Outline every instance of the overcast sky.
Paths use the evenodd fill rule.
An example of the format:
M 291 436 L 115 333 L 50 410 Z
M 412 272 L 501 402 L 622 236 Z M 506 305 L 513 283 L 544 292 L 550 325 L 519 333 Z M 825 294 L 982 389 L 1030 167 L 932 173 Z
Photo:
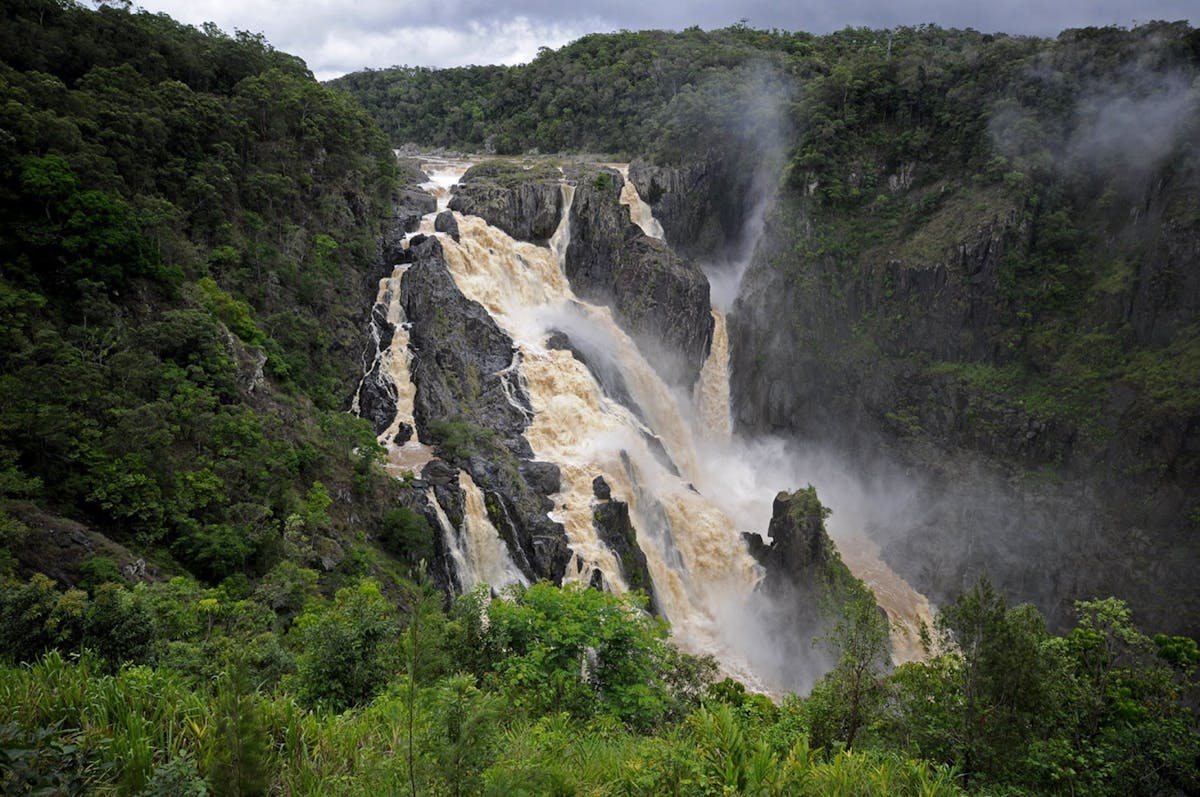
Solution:
M 209 20 L 228 32 L 242 30 L 264 34 L 276 48 L 302 57 L 320 80 L 368 67 L 380 68 L 395 65 L 450 66 L 473 64 L 514 64 L 532 60 L 540 46 L 557 48 L 590 32 L 658 28 L 678 30 L 695 24 L 706 29 L 724 27 L 745 18 L 751 26 L 823 33 L 849 26 L 885 27 L 932 22 L 945 27 L 970 27 L 987 32 L 1052 35 L 1067 27 L 1187 19 L 1195 26 L 1200 18 L 1198 0 L 915 0 L 660 0 L 411 0 L 136 0 L 134 4 L 196 26 Z

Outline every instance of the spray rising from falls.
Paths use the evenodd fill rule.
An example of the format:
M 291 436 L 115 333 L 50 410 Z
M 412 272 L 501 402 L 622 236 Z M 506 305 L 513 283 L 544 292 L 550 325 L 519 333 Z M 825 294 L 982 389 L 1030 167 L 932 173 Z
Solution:
M 696 652 L 713 653 L 727 671 L 759 689 L 802 688 L 820 673 L 790 673 L 796 662 L 775 661 L 775 647 L 761 623 L 772 611 L 755 588 L 762 574 L 737 532 L 767 528 L 773 492 L 816 481 L 835 510 L 834 520 L 853 521 L 853 512 L 842 512 L 842 502 L 856 500 L 851 488 L 825 492 L 822 476 L 778 442 L 750 443 L 734 438 L 730 419 L 728 347 L 723 306 L 714 289 L 714 336 L 709 357 L 691 394 L 683 394 L 667 385 L 613 318 L 611 310 L 579 301 L 564 276 L 563 260 L 569 243 L 573 187 L 563 182 L 563 217 L 547 248 L 516 241 L 478 218 L 455 213 L 461 240 L 433 232 L 433 215 L 424 218 L 420 232 L 438 236 L 455 282 L 465 296 L 483 305 L 519 350 L 506 378 L 521 380 L 534 412 L 525 435 L 537 458 L 559 465 L 562 479 L 551 518 L 563 524 L 573 556 L 566 580 L 592 581 L 597 572 L 606 587 L 620 594 L 628 589 L 618 557 L 599 537 L 592 515 L 596 502 L 593 480 L 602 475 L 615 498 L 626 502 L 652 580 L 657 608 L 671 623 L 677 642 Z M 454 530 L 430 490 L 448 552 L 465 588 L 482 581 L 498 586 L 522 579 L 488 517 L 479 488 L 463 473 L 464 522 Z M 849 565 L 873 587 L 890 616 L 914 624 L 929 617 L 928 605 L 880 562 L 863 539 L 862 557 L 846 556 Z M 425 166 L 441 210 L 467 164 L 439 163 Z M 628 180 L 621 201 L 647 234 L 662 231 Z M 624 404 L 606 390 L 597 374 L 618 373 L 629 394 Z M 576 348 L 587 352 L 588 366 L 568 351 L 548 346 L 551 333 L 565 333 Z M 389 370 L 397 385 L 407 383 L 407 369 L 396 365 Z M 397 402 L 406 419 L 412 416 L 412 396 Z M 900 661 L 911 655 L 894 637 L 893 647 Z M 405 350 L 400 322 L 392 351 Z M 843 544 L 852 538 L 838 536 L 839 523 L 830 522 L 831 533 Z

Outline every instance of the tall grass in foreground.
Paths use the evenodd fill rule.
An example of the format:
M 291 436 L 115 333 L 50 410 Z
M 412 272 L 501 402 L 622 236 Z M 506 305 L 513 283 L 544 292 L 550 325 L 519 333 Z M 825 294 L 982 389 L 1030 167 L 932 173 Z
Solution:
M 356 797 L 409 794 L 407 682 L 401 677 L 366 707 L 337 713 L 308 709 L 289 694 L 263 696 L 228 674 L 198 689 L 170 670 L 134 666 L 109 674 L 87 657 L 71 662 L 52 652 L 30 667 L 0 668 L 0 793 L 89 794 L 128 797 L 231 795 L 342 795 Z M 646 795 L 906 795 L 944 797 L 961 794 L 952 772 L 892 755 L 840 751 L 828 756 L 810 749 L 802 734 L 785 753 L 764 743 L 763 729 L 724 705 L 696 710 L 684 722 L 650 734 L 635 732 L 610 716 L 581 720 L 562 714 L 531 718 L 513 714 L 497 695 L 477 689 L 470 677 L 454 676 L 415 691 L 413 765 L 418 794 L 442 797 L 576 795 L 591 797 Z

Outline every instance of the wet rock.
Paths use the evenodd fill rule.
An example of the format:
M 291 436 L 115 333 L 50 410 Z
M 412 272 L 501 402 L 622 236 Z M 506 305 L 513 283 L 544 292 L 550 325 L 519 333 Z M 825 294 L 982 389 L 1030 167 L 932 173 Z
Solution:
M 514 367 L 520 365 L 512 342 L 481 305 L 466 298 L 456 286 L 446 264 L 440 242 L 435 237 L 412 242 L 413 263 L 401 280 L 401 301 L 410 324 L 411 376 L 415 386 L 414 415 L 419 439 L 432 442 L 439 457 L 466 471 L 489 499 L 488 515 L 505 541 L 514 562 L 531 581 L 542 578 L 560 582 L 571 555 L 562 525 L 547 517 L 554 505 L 547 496 L 560 489 L 559 469 L 551 463 L 535 462 L 524 432 L 534 413 Z M 436 485 L 439 473 L 429 465 L 421 474 Z
M 658 612 L 653 584 L 645 554 L 637 541 L 637 535 L 630 519 L 629 508 L 626 502 L 611 499 L 611 492 L 603 478 L 599 475 L 593 482 L 593 490 L 601 501 L 593 506 L 593 524 L 600 539 L 616 556 L 623 580 L 631 590 L 637 590 L 646 594 L 651 612 Z M 608 496 L 601 498 L 601 492 Z
M 547 241 L 557 228 L 562 213 L 561 179 L 556 170 L 539 167 L 530 169 L 495 161 L 489 161 L 476 165 L 467 171 L 458 185 L 453 188 L 448 207 L 463 214 L 478 216 L 518 240 L 537 242 Z
M 623 181 L 619 173 L 611 169 L 574 167 L 567 172 L 577 185 L 571 208 L 571 239 L 566 256 L 566 273 L 574 291 L 581 299 L 610 306 L 619 322 L 668 381 L 690 387 L 694 383 L 707 356 L 713 332 L 708 281 L 700 270 L 682 259 L 665 243 L 647 236 L 630 220 L 628 210 L 618 202 Z
M 435 231 L 447 234 L 451 236 L 456 243 L 460 240 L 460 231 L 456 220 L 452 211 L 446 210 L 438 214 L 435 219 L 434 227 Z
M 368 351 L 364 353 L 364 359 L 371 364 L 371 368 L 363 378 L 359 388 L 359 415 L 370 423 L 376 435 L 383 433 L 391 424 L 396 415 L 398 395 L 390 376 L 383 370 L 380 349 L 386 350 L 391 344 L 395 328 L 387 319 L 387 304 L 379 303 L 373 307 L 370 319 L 371 338 L 368 343 Z
M 520 463 L 520 474 L 535 492 L 544 495 L 549 495 L 557 493 L 561 490 L 561 473 L 559 467 L 551 462 L 532 460 L 525 460 Z
M 601 474 L 594 478 L 592 484 L 594 496 L 598 499 L 603 501 L 607 501 L 611 499 L 611 489 L 607 482 Z
M 751 205 L 748 197 L 753 169 L 739 168 L 714 156 L 679 165 L 657 166 L 641 160 L 632 161 L 628 171 L 629 177 L 662 226 L 667 240 L 678 252 L 693 258 L 708 258 L 722 251 L 739 239 L 746 214 Z
M 381 254 L 385 266 L 405 262 L 404 243 L 407 234 L 417 229 L 423 216 L 436 210 L 436 201 L 434 197 L 423 190 L 414 186 L 409 186 L 400 191 L 393 205 L 393 214 L 391 222 L 385 230 L 381 245 Z
M 832 552 L 823 522 L 827 512 L 817 498 L 815 489 L 811 487 L 791 493 L 781 492 L 775 496 L 768 532 L 771 541 L 768 545 L 758 533 L 743 533 L 751 554 L 767 571 L 766 586 L 769 591 L 783 585 L 807 590 L 818 581 L 825 565 L 829 562 Z
M 409 423 L 402 422 L 397 425 L 397 431 L 393 438 L 393 443 L 398 446 L 403 445 L 413 439 L 414 429 Z

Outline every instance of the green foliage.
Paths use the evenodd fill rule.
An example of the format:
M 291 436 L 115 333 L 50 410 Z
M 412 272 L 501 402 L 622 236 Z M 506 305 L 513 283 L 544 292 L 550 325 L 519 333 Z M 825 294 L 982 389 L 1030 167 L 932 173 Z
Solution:
M 235 664 L 218 685 L 215 703 L 216 712 L 213 743 L 206 768 L 208 781 L 215 793 L 235 797 L 256 797 L 267 793 L 269 778 L 266 763 L 268 742 L 257 696 L 253 694 L 244 668 Z
M 662 112 L 672 99 L 728 68 L 768 60 L 810 38 L 807 34 L 742 30 L 735 27 L 707 33 L 695 28 L 677 34 L 649 31 L 588 35 L 557 51 L 543 49 L 532 63 L 517 67 L 484 66 L 437 70 L 407 66 L 353 73 L 330 83 L 351 93 L 368 109 L 393 141 L 514 154 L 528 151 L 649 152 L 660 142 Z M 707 131 L 700 146 L 712 140 Z
M 92 556 L 80 566 L 80 574 L 79 587 L 87 591 L 91 596 L 95 596 L 97 587 L 105 583 L 123 584 L 125 580 L 116 562 L 109 557 L 99 556 Z
M 384 516 L 381 537 L 381 543 L 388 552 L 414 565 L 419 561 L 432 559 L 434 551 L 434 532 L 424 516 L 403 505 L 387 512 Z
M 818 681 L 804 705 L 804 714 L 813 746 L 827 747 L 836 742 L 852 747 L 860 730 L 873 723 L 881 711 L 884 697 L 883 673 L 890 664 L 888 628 L 871 594 L 867 592 L 853 598 L 841 608 L 840 615 L 832 624 L 824 641 L 836 658 L 835 668 Z
M 395 610 L 384 598 L 377 583 L 363 579 L 356 585 L 339 590 L 332 605 L 324 609 L 307 611 L 296 620 L 295 629 L 302 651 L 298 658 L 297 689 L 302 699 L 310 705 L 321 705 L 340 710 L 368 700 L 381 689 L 398 665 L 395 634 L 398 626 Z
M 608 713 L 635 727 L 653 727 L 678 708 L 668 683 L 672 670 L 678 666 L 666 642 L 666 627 L 628 602 L 599 591 L 572 586 L 559 589 L 547 584 L 536 584 L 526 588 L 517 588 L 507 597 L 484 604 L 480 591 L 461 599 L 456 609 L 466 631 L 462 644 L 476 652 L 472 659 L 478 675 L 501 691 L 513 706 L 533 714 L 566 712 L 578 718 Z M 487 612 L 486 626 L 473 619 L 482 609 Z
M 394 157 L 370 120 L 342 96 L 319 86 L 296 59 L 273 51 L 259 36 L 196 29 L 129 8 L 34 3 L 5 8 L 0 63 L 0 97 L 7 139 L 0 157 L 0 211 L 6 220 L 0 242 L 0 492 L 33 500 L 147 553 L 165 550 L 195 574 L 215 582 L 247 569 L 268 568 L 277 552 L 272 540 L 313 481 L 374 497 L 385 490 L 386 477 L 371 465 L 378 448 L 372 439 L 355 458 L 342 449 L 347 423 L 327 422 L 322 414 L 339 415 L 357 366 L 343 352 L 360 333 L 355 320 L 369 296 L 363 289 L 395 184 Z M 388 501 L 365 500 L 355 512 L 373 526 Z M 325 534 L 345 524 L 347 509 L 331 510 Z
M 451 461 L 465 461 L 475 454 L 484 451 L 494 443 L 495 433 L 490 429 L 478 426 L 463 418 L 453 418 L 433 421 L 429 425 L 429 438 L 435 443 L 438 455 L 447 458 Z
M 185 753 L 156 768 L 142 791 L 138 792 L 137 797 L 208 797 L 209 791 L 206 782 L 199 776 L 195 762 Z

